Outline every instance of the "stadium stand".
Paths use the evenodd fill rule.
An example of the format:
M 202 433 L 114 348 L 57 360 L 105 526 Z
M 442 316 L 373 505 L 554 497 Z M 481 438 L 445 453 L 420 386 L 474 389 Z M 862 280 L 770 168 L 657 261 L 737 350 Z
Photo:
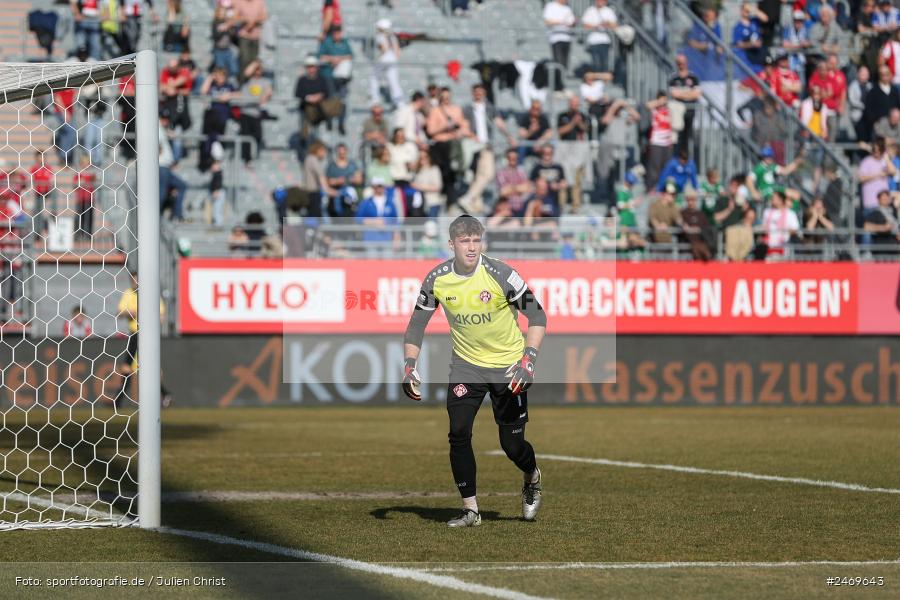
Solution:
M 695 260 L 897 260 L 900 114 L 895 34 L 900 23 L 869 0 L 744 4 L 732 1 L 510 0 L 343 0 L 338 9 L 344 43 L 323 34 L 324 21 L 338 22 L 330 1 L 257 0 L 233 3 L 176 2 L 157 2 L 145 16 L 140 44 L 160 50 L 161 106 L 175 165 L 171 182 L 185 184 L 184 201 L 164 208 L 165 288 L 171 300 L 178 256 L 278 256 L 283 250 L 281 223 L 285 215 L 303 218 L 313 243 L 303 245 L 307 256 L 364 256 L 371 245 L 353 211 L 370 197 L 397 204 L 398 234 L 385 243 L 384 256 L 418 256 L 427 218 L 441 225 L 460 211 L 476 212 L 504 227 L 491 246 L 523 256 Z M 58 19 L 50 60 L 80 60 L 91 50 L 77 47 L 72 8 L 43 0 L 32 3 L 5 2 L 0 10 L 1 51 L 6 60 L 46 60 L 49 55 L 29 26 L 28 10 L 49 11 Z M 234 10 L 260 15 L 268 13 L 264 23 L 242 29 Z M 262 73 L 245 85 L 242 68 L 258 56 Z M 485 93 L 493 105 L 483 114 L 470 106 L 473 93 Z M 40 115 L 33 115 L 36 149 L 49 144 L 49 132 L 36 126 Z M 347 171 L 333 163 L 338 144 L 347 145 Z M 340 177 L 352 174 L 354 162 L 364 179 L 349 186 Z M 212 64 L 225 67 L 225 81 L 213 80 Z M 342 65 L 331 57 L 349 52 L 353 58 Z M 442 87 L 450 101 L 437 107 Z M 88 114 L 75 114 L 76 123 L 88 122 Z M 373 103 L 384 113 L 372 119 Z M 520 184 L 504 188 L 507 176 Z M 538 227 L 548 218 L 554 228 Z

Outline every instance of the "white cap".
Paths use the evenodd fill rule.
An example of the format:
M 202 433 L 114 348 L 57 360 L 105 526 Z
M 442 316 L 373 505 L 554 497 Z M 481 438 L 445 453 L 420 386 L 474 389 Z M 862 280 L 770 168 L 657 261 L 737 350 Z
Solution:
M 317 58 L 314 56 L 310 55 L 309 54 L 304 61 L 304 66 L 318 66 L 319 62 Z
M 375 25 L 378 30 L 388 31 L 392 29 L 392 24 L 390 20 L 386 18 L 383 18 L 376 21 Z
M 372 186 L 385 186 L 386 184 L 384 177 L 380 176 L 376 176 L 372 178 L 371 183 Z
M 793 19 L 796 20 L 803 20 L 805 21 L 807 17 L 806 13 L 802 10 L 793 10 Z
M 437 223 L 433 220 L 429 220 L 424 223 L 424 232 L 426 236 L 431 237 L 436 237 L 438 234 L 438 227 Z

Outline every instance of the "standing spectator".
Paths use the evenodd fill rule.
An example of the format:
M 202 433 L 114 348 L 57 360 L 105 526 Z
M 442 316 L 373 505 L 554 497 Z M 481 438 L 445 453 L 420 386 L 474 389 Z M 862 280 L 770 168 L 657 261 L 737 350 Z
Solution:
M 895 250 L 900 240 L 900 223 L 896 203 L 892 201 L 891 195 L 887 190 L 883 190 L 877 194 L 877 205 L 866 213 L 864 221 L 864 229 L 875 244 L 883 244 Z
M 866 34 L 874 33 L 874 23 L 876 11 L 875 6 L 875 0 L 863 0 L 858 11 L 853 13 L 852 22 L 852 31 L 856 32 L 857 36 L 857 40 L 861 40 Z
M 178 59 L 172 58 L 160 75 L 160 90 L 161 94 L 160 111 L 167 112 L 169 120 L 169 128 L 174 132 L 179 134 L 191 128 L 192 123 L 189 112 L 188 96 L 191 92 L 193 84 L 193 77 L 189 68 L 180 65 Z M 180 134 L 171 137 L 175 162 L 180 161 L 184 153 Z
M 862 120 L 863 125 L 864 141 L 871 141 L 874 131 L 874 125 L 882 118 L 888 115 L 892 108 L 900 108 L 900 93 L 891 82 L 891 69 L 884 64 L 878 67 L 878 83 L 874 85 L 866 96 L 864 104 Z
M 393 123 L 395 127 L 403 128 L 407 139 L 417 144 L 420 150 L 426 150 L 428 139 L 425 131 L 426 121 L 426 108 L 431 108 L 423 92 L 417 91 L 412 94 L 411 101 L 400 106 L 394 114 Z
M 376 104 L 371 107 L 370 112 L 370 116 L 364 121 L 362 131 L 362 137 L 365 144 L 371 148 L 378 148 L 387 145 L 389 135 L 388 124 L 384 116 L 384 108 L 380 105 Z
M 309 56 L 304 61 L 304 73 L 295 83 L 294 95 L 299 101 L 300 105 L 301 125 L 300 134 L 304 144 L 308 142 L 313 132 L 313 129 L 328 118 L 325 109 L 325 102 L 328 97 L 328 87 L 318 68 L 318 61 L 315 57 Z
M 550 140 L 552 136 L 552 132 L 549 121 L 542 111 L 542 103 L 538 100 L 532 100 L 529 111 L 523 115 L 518 120 L 518 134 L 520 141 L 528 141 L 532 144 L 520 146 L 520 160 L 523 160 L 528 153 L 532 153 L 536 154 L 536 148 Z
M 770 86 L 779 98 L 790 107 L 797 108 L 799 104 L 800 96 L 802 89 L 802 85 L 799 74 L 791 69 L 789 61 L 787 56 L 782 54 L 776 58 L 776 68 L 774 72 L 775 80 L 768 82 Z
M 391 159 L 390 151 L 387 145 L 375 147 L 372 152 L 372 158 L 368 163 L 366 169 L 366 181 L 370 182 L 377 178 L 383 180 L 387 186 L 394 187 L 394 181 L 392 176 Z
M 891 37 L 887 40 L 882 48 L 879 59 L 879 64 L 883 64 L 889 68 L 891 72 L 891 81 L 894 86 L 900 85 L 900 29 L 891 33 Z
M 241 89 L 241 97 L 240 134 L 252 137 L 256 142 L 257 157 L 264 144 L 262 121 L 267 104 L 272 96 L 272 88 L 267 78 L 264 77 L 262 63 L 257 59 L 250 63 L 244 73 L 245 81 Z M 243 143 L 241 149 L 242 159 L 248 167 L 254 158 L 250 143 Z
M 681 214 L 678 208 L 675 204 L 675 195 L 676 191 L 674 185 L 668 185 L 665 190 L 649 208 L 649 224 L 652 231 L 653 239 L 655 243 L 671 243 L 673 240 L 671 229 L 681 225 Z
M 336 27 L 341 29 L 343 22 L 339 0 L 323 0 L 322 11 L 321 27 L 319 35 L 319 41 L 325 40 L 328 35 Z
M 900 108 L 891 108 L 887 116 L 883 117 L 875 124 L 874 133 L 876 137 L 884 138 L 888 145 L 895 145 L 900 143 Z
M 784 133 L 787 128 L 783 117 L 777 106 L 775 100 L 768 96 L 763 99 L 762 109 L 754 113 L 750 135 L 752 140 L 759 146 L 772 148 L 775 155 L 776 162 L 783 162 L 785 153 Z
M 211 175 L 209 185 L 210 215 L 209 220 L 214 227 L 221 227 L 224 222 L 224 210 L 226 198 L 226 192 L 224 188 L 224 176 L 221 161 L 221 156 L 214 156 L 210 169 Z
M 767 255 L 784 255 L 786 247 L 793 236 L 797 234 L 800 228 L 799 220 L 796 212 L 787 206 L 786 199 L 783 193 L 779 190 L 774 190 L 770 198 L 771 205 L 763 211 L 762 224 L 765 231 L 764 241 L 768 248 Z
M 591 149 L 587 141 L 592 134 L 589 116 L 580 110 L 580 98 L 573 94 L 568 97 L 568 109 L 559 115 L 557 121 L 557 132 L 560 139 L 557 155 L 565 171 L 566 180 L 571 184 L 571 192 L 569 196 L 572 212 L 577 213 L 580 208 L 583 188 L 587 179 L 593 179 L 593 162 Z
M 831 94 L 824 98 L 824 102 L 832 113 L 830 122 L 828 123 L 829 133 L 828 141 L 833 142 L 837 139 L 840 127 L 840 121 L 847 112 L 847 82 L 846 77 L 840 68 L 839 60 L 837 54 L 830 54 L 827 59 L 828 79 L 830 83 Z
M 587 48 L 591 58 L 591 70 L 595 72 L 611 72 L 609 57 L 612 41 L 611 36 L 618 24 L 618 19 L 613 9 L 608 6 L 608 0 L 595 0 L 595 4 L 587 8 L 583 14 L 581 20 L 582 26 L 588 33 L 586 40 Z
M 180 53 L 189 49 L 190 31 L 190 23 L 188 15 L 185 13 L 182 4 L 182 0 L 167 0 L 166 26 L 163 37 L 163 49 L 167 52 L 171 52 Z
M 704 27 L 699 23 L 695 23 L 687 34 L 685 52 L 689 60 L 691 71 L 697 74 L 702 81 L 722 81 L 725 77 L 724 49 L 716 41 L 723 39 L 721 25 L 718 21 L 718 13 L 716 9 L 708 7 L 703 9 L 701 14 Z M 710 36 L 707 32 L 707 28 L 711 31 L 714 37 Z
M 440 168 L 444 187 L 443 192 L 447 198 L 448 205 L 455 204 L 457 178 L 463 167 L 461 163 L 461 140 L 471 135 L 470 126 L 459 106 L 452 104 L 450 90 L 445 87 L 440 90 L 439 105 L 429 112 L 426 128 L 432 143 L 430 150 L 433 162 Z
M 519 154 L 513 147 L 506 150 L 506 166 L 498 170 L 496 177 L 500 199 L 507 200 L 513 213 L 519 217 L 524 216 L 526 199 L 533 191 L 533 185 L 519 162 Z
M 213 44 L 211 70 L 219 67 L 224 68 L 227 72 L 228 77 L 236 78 L 239 74 L 239 64 L 237 54 L 233 42 L 233 30 L 229 25 L 234 22 L 235 9 L 232 0 L 217 0 L 214 13 L 212 40 Z
M 508 144 L 513 145 L 513 140 L 507 129 L 506 124 L 487 97 L 486 90 L 482 83 L 477 83 L 472 88 L 472 102 L 463 109 L 463 115 L 470 125 L 471 134 L 468 142 L 474 151 L 472 162 L 474 177 L 467 191 L 458 201 L 459 205 L 470 214 L 483 213 L 483 193 L 488 184 L 494 179 L 496 170 L 493 144 L 495 128 L 504 135 Z
M 689 183 L 693 190 L 699 190 L 697 165 L 690 157 L 686 149 L 680 149 L 677 156 L 672 158 L 667 162 L 660 175 L 656 188 L 657 191 L 661 192 L 665 190 L 666 186 L 674 183 L 677 193 L 685 192 Z
M 867 97 L 869 92 L 872 88 L 872 84 L 868 67 L 863 65 L 858 68 L 856 77 L 850 84 L 848 88 L 847 99 L 849 110 L 850 119 L 853 126 L 857 141 L 864 141 L 863 128 L 863 113 Z
M 412 181 L 418 161 L 418 148 L 413 142 L 406 140 L 403 128 L 395 128 L 392 135 L 391 141 L 387 146 L 390 157 L 390 174 L 394 184 L 398 188 L 404 189 L 408 187 Z
M 567 0 L 552 0 L 544 5 L 542 17 L 546 26 L 554 62 L 559 63 L 567 72 L 569 65 L 569 54 L 573 28 L 576 23 L 576 18 L 572 10 L 567 4 Z
M 212 100 L 204 116 L 203 129 L 203 134 L 209 136 L 213 135 L 218 136 L 224 135 L 227 123 L 231 115 L 231 107 L 230 103 L 235 97 L 236 86 L 228 80 L 226 69 L 222 67 L 215 67 L 211 76 L 204 80 L 200 94 L 208 97 Z
M 77 305 L 72 308 L 69 319 L 65 321 L 63 329 L 63 336 L 67 338 L 73 338 L 82 339 L 92 336 L 92 327 L 91 322 L 84 313 L 81 305 Z
M 337 192 L 330 186 L 326 176 L 325 167 L 325 159 L 327 155 L 327 149 L 323 143 L 315 141 L 310 146 L 303 164 L 303 182 L 301 188 L 304 197 L 300 199 L 300 207 L 289 207 L 295 210 L 305 208 L 307 216 L 314 217 L 321 217 L 323 201 L 328 197 L 336 196 Z
M 671 117 L 668 105 L 668 98 L 666 90 L 659 91 L 655 100 L 647 101 L 646 106 L 647 110 L 651 112 L 651 125 L 645 167 L 646 171 L 645 180 L 648 189 L 654 189 L 657 185 L 662 169 L 672 156 L 674 144 L 674 133 L 672 128 Z
M 174 200 L 170 216 L 172 220 L 179 222 L 184 220 L 183 213 L 183 206 L 188 184 L 174 171 L 177 165 L 169 139 L 168 120 L 166 113 L 161 113 L 159 119 L 159 187 L 160 213 L 162 214 L 169 202 L 170 196 L 170 191 L 174 191 Z
M 812 46 L 806 24 L 807 16 L 804 10 L 793 10 L 793 20 L 791 25 L 785 28 L 782 37 L 782 48 L 788 53 L 791 70 L 798 73 L 805 72 L 806 58 L 806 53 Z
M 93 232 L 93 205 L 97 182 L 97 173 L 92 167 L 90 157 L 83 154 L 80 159 L 80 168 L 75 177 L 76 189 L 77 215 L 78 223 L 76 231 L 76 237 L 90 239 Z
M 809 232 L 820 230 L 828 232 L 832 232 L 835 228 L 834 224 L 827 211 L 822 197 L 816 197 L 806 214 L 805 221 L 805 229 L 807 233 L 804 238 L 804 242 L 810 244 L 821 244 L 826 238 L 822 235 L 810 234 Z
M 814 136 L 827 141 L 830 137 L 829 124 L 834 122 L 831 111 L 823 100 L 823 89 L 819 87 L 812 87 L 810 96 L 801 103 L 800 114 L 800 120 Z M 821 178 L 824 155 L 824 147 L 818 144 L 810 144 L 808 153 L 810 162 L 814 167 L 813 189 L 817 190 Z
M 681 214 L 682 225 L 686 241 L 690 244 L 692 256 L 695 260 L 708 261 L 713 258 L 713 249 L 715 245 L 715 234 L 707 216 L 698 207 L 698 195 L 696 189 L 685 191 L 686 207 L 682 209 Z
M 123 54 L 129 54 L 137 52 L 139 40 L 141 39 L 141 35 L 142 21 L 146 10 L 150 12 L 151 20 L 154 24 L 158 23 L 159 19 L 158 15 L 152 10 L 152 2 L 149 0 L 120 0 L 120 4 L 122 9 L 120 16 L 124 13 L 124 22 L 120 21 L 122 33 L 120 40 L 120 46 Z
M 235 18 L 238 23 L 238 38 L 239 72 L 243 76 L 249 64 L 258 58 L 263 25 L 268 18 L 265 0 L 234 0 L 235 10 Z
M 438 217 L 445 205 L 447 199 L 442 195 L 443 184 L 440 169 L 434 165 L 428 152 L 422 152 L 419 156 L 419 165 L 411 186 L 424 197 L 424 208 L 427 216 L 432 219 Z
M 102 60 L 101 37 L 100 0 L 69 0 L 75 23 L 75 30 L 76 46 L 79 50 L 83 49 L 92 60 Z
M 864 215 L 867 211 L 877 208 L 878 204 L 878 193 L 889 188 L 888 177 L 896 177 L 897 171 L 893 163 L 893 158 L 889 153 L 884 138 L 876 138 L 871 145 L 871 153 L 859 163 L 857 176 L 861 187 L 861 202 Z
M 765 49 L 763 45 L 760 24 L 768 21 L 768 16 L 753 4 L 746 2 L 742 5 L 740 18 L 733 28 L 732 35 L 732 41 L 734 53 L 737 59 L 750 66 L 752 70 L 763 65 L 765 57 Z M 744 78 L 750 74 L 742 64 L 734 65 L 738 70 L 736 74 L 738 78 Z
M 569 185 L 565 177 L 565 172 L 561 164 L 554 160 L 554 149 L 552 145 L 547 144 L 540 148 L 540 161 L 532 167 L 530 178 L 537 189 L 537 181 L 540 179 L 546 183 L 550 195 L 552 195 L 559 210 L 566 205 L 569 189 Z
M 381 90 L 382 80 L 386 80 L 389 90 L 391 101 L 396 107 L 403 103 L 403 92 L 400 82 L 397 64 L 400 56 L 400 47 L 398 38 L 392 31 L 392 25 L 389 19 L 381 19 L 376 22 L 375 46 L 376 58 L 370 77 L 370 97 L 372 105 L 381 102 Z
M 26 211 L 34 217 L 34 232 L 41 234 L 46 226 L 48 217 L 52 215 L 53 193 L 55 189 L 55 174 L 48 164 L 49 158 L 46 151 L 36 151 L 34 155 L 35 162 L 29 170 L 30 180 L 30 186 L 34 193 L 34 205 L 33 209 Z
M 694 104 L 698 102 L 702 96 L 699 78 L 689 70 L 687 57 L 683 54 L 679 54 L 676 58 L 676 73 L 669 79 L 669 94 L 673 100 L 686 104 L 683 119 L 683 127 L 678 136 L 677 145 L 679 149 L 687 150 L 694 131 L 693 123 L 695 114 Z
M 329 87 L 329 96 L 341 98 L 342 108 L 338 122 L 338 130 L 341 135 L 345 135 L 346 102 L 349 82 L 352 74 L 353 56 L 351 47 L 344 37 L 343 29 L 339 26 L 334 26 L 329 34 L 319 46 L 318 57 L 321 64 L 320 71 Z
M 724 232 L 725 254 L 731 261 L 743 261 L 753 248 L 753 233 L 752 229 L 755 216 L 741 193 L 743 178 L 739 176 L 733 176 L 729 182 L 728 193 L 717 200 L 714 212 L 714 222 L 717 228 Z M 753 215 L 749 221 L 745 220 L 748 213 Z
M 363 174 L 362 170 L 357 162 L 349 157 L 348 146 L 344 143 L 340 143 L 336 146 L 333 159 L 328 165 L 326 172 L 326 177 L 329 185 L 334 188 L 340 190 L 346 186 L 355 187 L 363 186 Z
M 799 156 L 790 164 L 782 166 L 776 162 L 775 153 L 771 147 L 764 147 L 761 152 L 761 159 L 747 176 L 747 186 L 754 201 L 761 202 L 768 199 L 780 182 L 779 178 L 788 176 L 797 170 L 803 162 L 803 157 Z M 791 190 L 790 195 L 794 197 L 795 191 Z

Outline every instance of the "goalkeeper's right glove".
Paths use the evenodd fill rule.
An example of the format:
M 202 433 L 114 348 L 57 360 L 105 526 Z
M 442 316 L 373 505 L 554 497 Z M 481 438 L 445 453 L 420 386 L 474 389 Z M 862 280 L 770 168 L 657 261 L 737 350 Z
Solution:
M 421 401 L 420 385 L 421 387 L 421 380 L 416 368 L 417 363 L 416 359 L 410 358 L 405 359 L 404 376 L 402 382 L 402 387 L 405 394 L 411 399 L 417 401 Z

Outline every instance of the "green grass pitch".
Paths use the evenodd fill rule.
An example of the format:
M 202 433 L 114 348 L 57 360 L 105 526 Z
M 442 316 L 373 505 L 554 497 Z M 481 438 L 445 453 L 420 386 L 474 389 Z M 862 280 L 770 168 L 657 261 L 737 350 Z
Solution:
M 851 590 L 865 598 L 900 597 L 900 495 L 723 476 L 538 459 L 544 473 L 545 503 L 536 523 L 519 520 L 521 475 L 498 450 L 497 431 L 485 404 L 475 426 L 479 503 L 485 521 L 479 529 L 449 530 L 444 524 L 460 506 L 447 459 L 446 412 L 438 404 L 404 407 L 172 409 L 163 412 L 163 524 L 168 527 L 204 532 L 372 563 L 392 563 L 509 593 L 545 598 L 844 598 L 849 587 L 826 587 L 826 577 L 884 577 L 884 586 Z M 534 406 L 526 433 L 538 453 L 684 466 L 858 484 L 873 488 L 900 489 L 900 410 L 894 407 L 850 408 L 610 408 Z M 133 528 L 0 532 L 0 593 L 5 597 L 57 597 L 51 589 L 14 587 L 14 576 L 108 573 L 226 576 L 227 588 L 179 587 L 164 590 L 166 597 L 255 598 L 282 596 L 280 590 L 303 590 L 297 597 L 462 598 L 486 596 L 329 564 L 298 564 L 289 556 Z M 894 561 L 890 564 L 856 566 L 730 566 L 606 569 L 560 563 L 781 562 L 833 561 Z M 112 595 L 82 589 L 65 591 L 65 597 L 139 597 L 139 590 L 118 590 Z M 0 483 L 7 490 L 16 465 L 9 462 Z M 96 448 L 100 458 L 113 447 L 103 441 Z M 188 492 L 212 492 L 204 499 Z

